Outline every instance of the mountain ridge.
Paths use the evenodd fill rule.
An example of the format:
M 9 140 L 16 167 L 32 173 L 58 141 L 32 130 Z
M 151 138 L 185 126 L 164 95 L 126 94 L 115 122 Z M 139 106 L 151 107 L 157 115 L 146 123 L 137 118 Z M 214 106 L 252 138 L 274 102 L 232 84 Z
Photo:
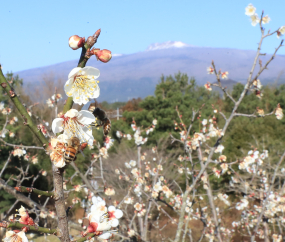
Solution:
M 157 83 L 159 82 L 161 75 L 173 75 L 178 72 L 187 73 L 189 77 L 194 77 L 199 85 L 203 85 L 207 82 L 215 82 L 215 76 L 207 74 L 207 69 L 211 64 L 214 59 L 217 70 L 229 71 L 229 78 L 238 82 L 244 83 L 248 77 L 256 52 L 251 50 L 243 50 L 224 48 L 220 48 L 200 47 L 198 48 L 188 46 L 159 49 L 150 51 L 146 51 L 125 55 L 118 55 L 112 58 L 108 64 L 97 61 L 95 58 L 91 58 L 86 65 L 93 66 L 99 69 L 101 74 L 99 78 L 100 82 L 101 94 L 98 101 L 105 101 L 117 99 L 121 101 L 125 101 L 130 98 L 142 97 L 143 98 L 148 95 L 153 95 Z M 67 79 L 68 74 L 73 68 L 77 66 L 77 60 L 72 60 L 48 66 L 35 68 L 18 72 L 15 73 L 24 79 L 24 87 L 30 83 L 33 86 L 41 85 L 43 76 L 53 73 L 55 79 Z M 278 80 L 283 83 L 285 80 L 285 55 L 277 55 L 264 72 L 260 78 L 263 85 Z M 269 59 L 271 55 L 259 57 L 264 64 Z

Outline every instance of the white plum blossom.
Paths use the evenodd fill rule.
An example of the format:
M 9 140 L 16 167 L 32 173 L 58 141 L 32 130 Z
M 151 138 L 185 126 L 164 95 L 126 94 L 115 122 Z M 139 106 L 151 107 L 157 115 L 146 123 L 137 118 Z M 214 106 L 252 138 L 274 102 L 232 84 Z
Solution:
M 250 16 L 254 15 L 255 14 L 256 8 L 251 4 L 249 4 L 245 9 L 245 15 Z
M 90 222 L 90 224 L 95 224 L 96 230 L 97 231 L 103 231 L 110 230 L 112 226 L 111 227 L 111 222 L 106 218 L 105 217 L 106 212 L 107 214 L 107 210 L 106 203 L 102 198 L 94 196 L 93 198 L 92 196 L 92 201 L 93 205 L 91 207 L 91 214 L 90 212 L 87 216 Z
M 111 207 L 108 207 L 109 220 L 111 221 L 111 226 L 113 227 L 117 227 L 119 224 L 119 220 L 117 219 L 119 219 L 123 216 L 123 212 L 119 209 L 117 209 L 113 206 L 109 206 Z
M 255 15 L 250 16 L 252 23 L 251 21 L 252 26 L 256 26 L 260 21 L 260 20 L 257 14 L 253 14 Z
M 140 136 L 140 132 L 137 130 L 134 135 L 134 137 L 136 145 L 139 145 L 137 146 L 144 144 L 146 141 L 147 143 L 147 138 L 142 138 L 144 137 Z
M 13 155 L 16 156 L 20 157 L 26 154 L 26 150 L 22 149 L 16 149 L 13 151 Z
M 114 139 L 111 139 L 110 136 L 106 136 L 108 137 L 105 137 L 105 141 L 104 144 L 106 148 L 107 149 L 108 149 L 113 145 Z
M 125 198 L 124 203 L 128 204 L 132 204 L 134 200 L 134 198 L 132 197 L 127 197 L 129 198 Z
M 129 162 L 130 165 L 134 167 L 135 165 L 136 167 L 136 161 L 132 160 Z
M 161 182 L 160 181 L 158 182 L 154 185 L 153 190 L 156 192 L 158 192 L 162 190 Z
M 285 25 L 283 26 L 282 26 L 278 29 L 277 34 L 278 39 L 281 35 L 285 34 Z
M 208 67 L 207 69 L 207 73 L 210 74 L 214 74 L 214 70 L 213 67 Z
M 78 112 L 78 111 L 74 109 L 71 109 L 68 111 L 63 115 L 59 118 L 54 119 L 52 123 L 52 129 L 55 135 L 56 134 L 63 131 L 65 132 L 63 133 L 69 137 L 67 138 L 77 137 L 79 138 L 81 143 L 87 142 L 91 147 L 93 144 L 94 139 L 90 125 L 91 123 L 95 122 L 95 118 L 93 114 L 90 112 L 86 110 L 82 110 Z
M 236 205 L 236 209 L 238 210 L 242 210 L 247 207 L 249 203 L 247 199 L 245 198 L 241 199 L 241 202 L 238 202 Z
M 271 20 L 269 16 L 267 15 L 262 18 L 262 23 L 265 24 L 269 23 L 270 19 Z
M 227 79 L 228 77 L 228 72 L 226 71 L 227 72 L 222 72 L 221 75 L 222 80 L 223 79 Z
M 120 139 L 122 136 L 122 132 L 118 131 L 116 131 L 116 136 Z
M 28 238 L 26 236 L 24 231 L 19 232 L 17 233 L 13 231 L 7 231 L 4 239 L 2 240 L 5 242 L 28 242 Z
M 54 102 L 49 98 L 46 102 L 49 108 L 50 107 L 54 107 L 54 103 L 53 105 Z
M 69 97 L 73 97 L 73 101 L 78 104 L 80 105 L 85 104 L 90 100 L 88 99 L 98 98 L 100 94 L 100 89 L 98 85 L 98 81 L 96 79 L 100 76 L 100 72 L 97 68 L 91 67 L 88 66 L 83 68 L 77 67 L 72 70 L 71 71 L 68 76 L 68 79 L 64 87 L 66 95 Z
M 224 151 L 224 146 L 222 145 L 218 145 L 218 146 L 215 150 L 214 152 L 217 153 L 222 153 L 223 149 Z
M 275 114 L 277 119 L 280 120 L 283 118 L 283 111 L 280 105 L 281 104 L 278 104 L 276 110 L 275 109 Z
M 207 125 L 207 119 L 203 119 L 202 124 L 203 126 Z

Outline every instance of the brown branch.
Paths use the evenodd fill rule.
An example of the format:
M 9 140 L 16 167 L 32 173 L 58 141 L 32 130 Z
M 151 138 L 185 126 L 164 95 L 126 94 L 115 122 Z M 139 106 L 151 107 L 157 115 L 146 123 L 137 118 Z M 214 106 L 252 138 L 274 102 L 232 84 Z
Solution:
M 35 226 L 28 225 L 17 222 L 9 222 L 4 221 L 0 222 L 0 227 L 5 228 L 14 228 L 23 229 L 25 226 L 29 232 L 30 231 L 42 233 L 54 234 L 57 235 L 58 231 L 57 229 L 53 229 L 41 227 L 35 225 Z
M 18 186 L 20 187 L 15 187 L 15 189 L 19 192 L 21 192 L 26 193 L 24 192 L 30 193 L 32 192 L 39 195 L 42 195 L 50 197 L 54 196 L 54 192 L 46 191 L 39 190 L 35 188 L 31 188 L 23 186 Z
M 70 163 L 73 168 L 75 169 L 76 173 L 78 173 L 81 178 L 85 184 L 88 188 L 89 189 L 95 194 L 99 193 L 97 192 L 99 191 L 95 190 L 87 178 L 87 177 L 82 174 L 74 162 L 73 160 L 71 163 Z
M 4 145 L 10 146 L 16 148 L 32 149 L 39 149 L 44 150 L 44 149 L 43 147 L 33 146 L 28 146 L 20 145 L 12 144 L 8 143 L 1 138 L 0 137 L 0 141 L 4 143 Z
M 1 177 L 3 174 L 3 173 L 5 170 L 7 166 L 10 161 L 10 159 L 12 155 L 12 153 L 10 153 L 7 160 L 4 165 L 0 173 L 0 179 Z
M 63 188 L 63 170 L 61 169 L 57 169 L 53 164 L 53 174 L 54 190 L 54 194 L 55 206 L 57 214 L 58 221 L 59 235 L 61 241 L 64 242 L 69 242 L 70 240 L 69 236 L 68 223 L 67 214 L 66 216 L 65 202 Z
M 266 114 L 265 114 L 262 116 L 257 115 L 253 114 L 247 114 L 239 113 L 235 113 L 234 116 L 242 116 L 247 117 L 260 118 L 261 117 L 273 115 L 275 112 L 275 110 L 270 113 Z
M 44 207 L 39 204 L 38 204 L 29 198 L 20 193 L 17 193 L 16 189 L 6 184 L 4 180 L 0 178 L 0 189 L 2 189 L 6 191 L 8 193 L 12 195 L 18 200 L 33 208 L 36 207 L 41 210 L 48 212 Z
M 212 65 L 214 70 L 214 72 L 216 76 L 216 78 L 218 82 L 218 87 L 222 88 L 220 89 L 227 95 L 225 96 L 229 97 L 235 104 L 236 102 L 232 96 L 227 92 L 225 87 L 222 86 L 220 78 L 220 74 L 217 73 L 216 68 L 214 62 L 215 61 L 212 61 Z M 211 84 L 215 86 L 217 85 Z

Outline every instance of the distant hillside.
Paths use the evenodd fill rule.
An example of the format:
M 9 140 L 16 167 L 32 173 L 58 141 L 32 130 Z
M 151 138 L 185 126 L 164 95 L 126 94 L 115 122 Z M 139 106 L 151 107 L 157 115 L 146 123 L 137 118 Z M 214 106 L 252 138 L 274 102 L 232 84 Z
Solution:
M 217 68 L 229 72 L 229 78 L 238 82 L 244 83 L 250 71 L 256 51 L 219 48 L 206 48 L 189 46 L 181 42 L 167 42 L 160 45 L 156 44 L 148 47 L 147 51 L 126 55 L 115 55 L 110 62 L 106 64 L 98 61 L 94 58 L 89 59 L 88 65 L 96 67 L 100 69 L 101 75 L 99 78 L 100 82 L 101 94 L 98 101 L 107 101 L 112 102 L 116 100 L 125 101 L 130 98 L 143 97 L 153 94 L 156 85 L 159 81 L 161 75 L 173 75 L 179 71 L 195 78 L 199 85 L 202 85 L 208 81 L 215 82 L 215 76 L 207 74 L 206 68 L 211 65 L 211 61 L 214 60 Z M 77 66 L 77 60 L 74 60 L 52 65 L 18 72 L 19 76 L 24 79 L 24 87 L 30 83 L 33 87 L 41 84 L 44 75 L 52 73 L 55 78 L 66 79 L 71 69 Z M 268 70 L 264 71 L 260 79 L 262 84 L 271 83 L 278 79 L 279 84 L 285 80 L 284 69 L 285 71 L 285 55 L 278 55 L 269 66 Z M 262 56 L 263 64 L 271 56 Z M 77 50 L 78 56 L 80 55 L 80 50 Z

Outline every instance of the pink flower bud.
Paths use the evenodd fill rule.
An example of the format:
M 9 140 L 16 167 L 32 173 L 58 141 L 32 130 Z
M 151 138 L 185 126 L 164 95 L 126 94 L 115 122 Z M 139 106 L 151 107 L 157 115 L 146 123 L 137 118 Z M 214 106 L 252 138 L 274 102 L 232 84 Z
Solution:
M 84 45 L 85 41 L 85 37 L 82 37 L 84 38 L 77 36 L 79 35 L 74 35 L 69 38 L 69 43 L 70 49 L 71 47 L 74 51 L 75 50 L 82 47 Z
M 107 63 L 112 57 L 111 51 L 110 51 L 106 49 L 101 50 L 99 49 L 93 49 L 94 56 L 95 54 L 97 58 L 97 60 L 103 61 L 101 62 Z

